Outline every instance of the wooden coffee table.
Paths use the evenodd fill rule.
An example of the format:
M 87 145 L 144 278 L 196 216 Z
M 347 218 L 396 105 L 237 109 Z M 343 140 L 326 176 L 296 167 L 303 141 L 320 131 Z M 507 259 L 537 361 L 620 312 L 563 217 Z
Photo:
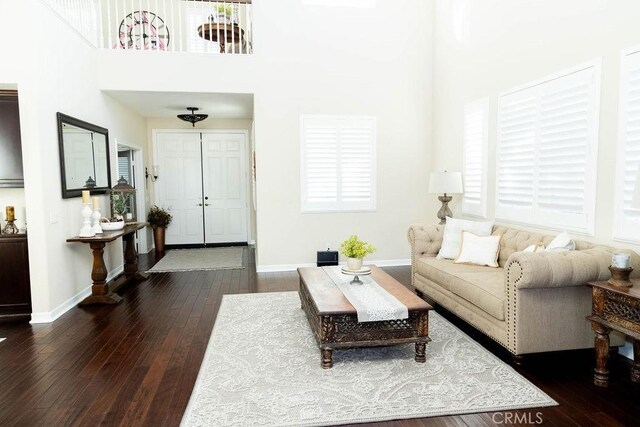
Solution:
M 415 361 L 423 363 L 426 361 L 425 351 L 426 343 L 430 341 L 428 334 L 428 313 L 432 307 L 378 267 L 371 266 L 373 280 L 408 308 L 409 315 L 408 319 L 358 323 L 356 311 L 332 280 L 322 268 L 299 268 L 300 283 L 299 294 L 302 308 L 305 312 L 321 351 L 321 367 L 327 369 L 333 366 L 333 350 L 338 348 L 381 346 L 411 343 L 415 343 Z

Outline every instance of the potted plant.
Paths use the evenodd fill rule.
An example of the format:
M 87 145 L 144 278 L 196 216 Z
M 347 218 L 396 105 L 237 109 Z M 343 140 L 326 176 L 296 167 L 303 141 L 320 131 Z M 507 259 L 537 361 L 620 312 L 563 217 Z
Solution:
M 217 22 L 220 23 L 225 23 L 229 24 L 231 21 L 231 16 L 233 12 L 232 6 L 230 5 L 218 5 L 216 11 L 217 9 Z
M 147 221 L 153 229 L 155 250 L 160 253 L 164 252 L 165 240 L 165 230 L 172 220 L 172 215 L 166 210 L 155 205 L 150 210 L 147 217 Z
M 362 266 L 363 259 L 366 255 L 374 253 L 376 249 L 372 244 L 359 239 L 357 235 L 352 235 L 340 245 L 340 252 L 348 258 L 347 260 L 348 268 L 355 271 L 360 270 Z
M 111 196 L 112 207 L 113 217 L 116 221 L 124 221 L 124 218 L 127 211 L 127 198 L 123 193 L 119 192 L 113 192 Z

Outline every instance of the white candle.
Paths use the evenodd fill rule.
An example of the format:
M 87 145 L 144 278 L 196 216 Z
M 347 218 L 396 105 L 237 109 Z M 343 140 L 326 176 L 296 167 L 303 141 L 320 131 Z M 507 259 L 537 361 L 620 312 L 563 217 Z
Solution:
M 99 197 L 95 196 L 92 198 L 93 204 L 93 209 L 95 210 L 99 210 L 100 206 Z
M 612 256 L 612 267 L 625 269 L 630 267 L 630 255 L 626 253 L 613 253 Z
M 82 203 L 85 204 L 89 204 L 90 200 L 90 191 L 88 190 L 83 190 L 82 193 Z

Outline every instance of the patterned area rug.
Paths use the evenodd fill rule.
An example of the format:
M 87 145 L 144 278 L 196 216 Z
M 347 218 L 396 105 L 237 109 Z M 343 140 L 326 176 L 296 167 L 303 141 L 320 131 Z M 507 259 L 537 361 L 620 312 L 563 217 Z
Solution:
M 414 362 L 414 345 L 340 350 L 334 351 L 334 368 L 326 370 L 320 369 L 320 354 L 296 292 L 240 295 L 225 295 L 208 346 L 189 404 L 182 420 L 182 426 L 294 426 L 331 425 L 550 406 L 558 404 L 540 390 L 436 313 L 430 312 L 430 336 L 433 340 L 427 346 L 427 362 L 423 364 Z
M 173 272 L 200 270 L 237 269 L 243 269 L 242 255 L 243 256 L 244 247 L 223 247 L 219 248 L 186 249 L 174 250 L 169 250 L 163 258 L 147 272 L 150 273 Z

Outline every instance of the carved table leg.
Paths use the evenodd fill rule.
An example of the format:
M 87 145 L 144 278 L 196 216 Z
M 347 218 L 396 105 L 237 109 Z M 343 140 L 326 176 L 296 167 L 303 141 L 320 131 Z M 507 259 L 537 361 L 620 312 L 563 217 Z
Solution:
M 106 244 L 105 242 L 93 242 L 89 244 L 93 252 L 93 264 L 91 276 L 93 281 L 92 290 L 92 294 L 79 303 L 80 306 L 98 303 L 105 304 L 114 304 L 119 303 L 122 299 L 119 295 L 110 293 L 108 283 L 106 282 L 107 274 L 108 273 L 104 261 L 103 255 Z
M 425 363 L 426 361 L 426 357 L 425 353 L 426 343 L 420 342 L 416 343 L 415 344 L 415 361 L 421 363 Z
M 595 333 L 596 366 L 594 370 L 594 383 L 596 386 L 607 387 L 608 383 L 609 372 L 607 368 L 607 365 L 609 353 L 609 335 L 611 329 L 592 321 L 592 327 Z
M 333 351 L 332 349 L 321 349 L 321 367 L 324 369 L 329 369 L 333 367 L 332 355 Z
M 124 273 L 127 278 L 131 278 L 139 280 L 146 280 L 148 276 L 139 272 L 138 269 L 138 260 L 137 253 L 135 249 L 134 240 L 134 233 L 130 233 L 123 236 L 123 241 L 125 242 L 124 265 Z
M 320 346 L 321 352 L 321 368 L 326 369 L 332 368 L 333 364 L 332 359 L 332 355 L 333 349 L 325 347 L 333 342 L 335 331 L 335 325 L 332 316 L 321 316 L 321 322 L 320 341 L 323 345 Z
M 634 363 L 631 372 L 631 380 L 634 382 L 640 382 L 640 341 L 634 339 L 633 341 Z
M 426 312 L 421 313 L 418 322 L 417 329 L 417 333 L 418 337 L 425 337 L 429 342 L 428 333 L 429 335 L 428 318 L 428 311 L 424 311 Z M 425 348 L 426 350 L 426 342 L 415 342 L 415 361 L 421 363 L 425 363 L 426 361 Z

